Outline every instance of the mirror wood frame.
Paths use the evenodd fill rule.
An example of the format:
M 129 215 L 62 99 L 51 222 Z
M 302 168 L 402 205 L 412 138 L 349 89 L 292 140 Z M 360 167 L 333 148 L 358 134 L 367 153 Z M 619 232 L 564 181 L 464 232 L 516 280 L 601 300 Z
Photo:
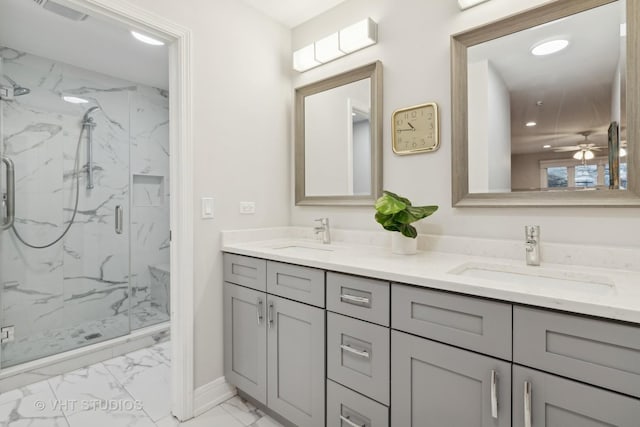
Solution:
M 295 94 L 295 154 L 294 158 L 295 176 L 295 203 L 298 207 L 302 205 L 348 206 L 372 206 L 382 194 L 382 73 L 382 64 L 379 60 L 375 62 L 296 89 Z M 371 92 L 370 124 L 372 148 L 371 153 L 371 184 L 372 194 L 366 195 L 307 196 L 305 189 L 305 97 L 361 80 L 371 78 L 370 88 Z
M 640 164 L 640 67 L 638 63 L 640 59 L 640 0 L 626 0 L 627 39 L 626 96 L 626 104 L 628 167 L 629 172 L 627 190 L 610 190 L 600 191 L 588 190 L 566 191 L 529 191 L 506 193 L 469 193 L 468 170 L 468 142 L 467 51 L 469 47 L 587 10 L 615 2 L 616 0 L 558 0 L 451 36 L 452 121 L 452 207 L 539 207 L 560 206 L 627 207 L 640 206 L 640 172 L 637 168 Z

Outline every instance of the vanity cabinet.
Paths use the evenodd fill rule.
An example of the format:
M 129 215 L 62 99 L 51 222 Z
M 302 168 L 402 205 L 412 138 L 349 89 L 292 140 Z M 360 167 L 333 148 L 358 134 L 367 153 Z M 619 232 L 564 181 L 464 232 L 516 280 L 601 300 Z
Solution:
M 502 427 L 640 427 L 640 329 L 638 325 L 526 306 L 432 289 L 237 255 L 224 254 L 224 294 L 225 374 L 228 382 L 299 427 L 426 427 L 461 426 Z
M 224 329 L 225 379 L 243 392 L 276 412 L 298 426 L 325 427 L 325 313 L 323 309 L 225 281 L 224 286 Z M 262 284 L 257 280 L 254 273 L 259 269 L 244 269 L 261 264 L 253 258 L 234 255 L 231 261 L 225 253 L 225 266 L 236 265 L 236 272 L 250 273 L 241 278 L 253 288 L 268 289 L 266 276 L 261 276 Z M 303 282 L 310 278 L 317 278 L 320 270 L 294 266 L 293 271 L 285 264 L 267 262 L 265 271 L 295 273 L 295 281 Z M 224 277 L 233 280 L 233 276 L 225 271 Z M 324 281 L 315 285 L 322 286 L 324 295 Z

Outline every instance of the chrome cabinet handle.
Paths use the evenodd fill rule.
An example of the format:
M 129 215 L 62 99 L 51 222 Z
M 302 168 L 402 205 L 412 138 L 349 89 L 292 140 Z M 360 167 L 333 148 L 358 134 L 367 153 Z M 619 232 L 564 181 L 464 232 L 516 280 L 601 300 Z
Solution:
M 274 307 L 274 303 L 273 302 L 269 302 L 268 309 L 268 324 L 269 328 L 272 328 L 274 323 L 273 314 Z
M 348 345 L 343 344 L 339 347 L 343 350 L 358 356 L 369 359 L 370 357 L 370 353 L 366 351 L 362 350 L 358 350 Z
M 357 424 L 350 420 L 350 419 L 348 416 L 346 417 L 342 415 L 340 415 L 340 420 L 346 423 L 351 427 L 366 427 L 366 424 Z
M 118 234 L 122 234 L 123 230 L 123 210 L 121 205 L 117 205 L 115 209 L 115 232 Z
M 0 226 L 0 231 L 9 229 L 13 226 L 15 217 L 15 171 L 13 162 L 9 157 L 2 156 L 0 158 L 6 169 L 6 194 L 4 195 L 2 200 L 6 210 L 6 219 Z
M 257 325 L 260 326 L 262 322 L 264 316 L 263 315 L 263 302 L 261 298 L 258 298 L 257 301 Z
M 498 419 L 498 404 L 497 381 L 497 373 L 494 369 L 491 372 L 491 414 L 494 419 Z
M 343 300 L 348 303 L 353 304 L 353 303 L 360 304 L 370 304 L 370 299 L 365 297 L 361 297 L 348 294 L 341 294 L 339 299 Z
M 524 384 L 524 427 L 532 427 L 532 408 L 531 404 L 532 396 L 532 387 L 530 381 L 525 381 Z

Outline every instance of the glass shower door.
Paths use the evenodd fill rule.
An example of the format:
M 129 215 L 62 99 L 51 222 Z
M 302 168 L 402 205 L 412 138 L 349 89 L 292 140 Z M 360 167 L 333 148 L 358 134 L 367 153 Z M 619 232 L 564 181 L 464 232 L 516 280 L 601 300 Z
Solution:
M 130 284 L 129 243 L 129 88 L 120 86 L 115 79 L 8 48 L 0 48 L 3 63 L 0 84 L 23 89 L 11 100 L 2 100 L 2 142 L 0 150 L 15 163 L 15 228 L 0 232 L 0 326 L 12 328 L 14 338 L 1 343 L 1 358 L 3 368 L 127 334 L 130 330 L 129 311 Z

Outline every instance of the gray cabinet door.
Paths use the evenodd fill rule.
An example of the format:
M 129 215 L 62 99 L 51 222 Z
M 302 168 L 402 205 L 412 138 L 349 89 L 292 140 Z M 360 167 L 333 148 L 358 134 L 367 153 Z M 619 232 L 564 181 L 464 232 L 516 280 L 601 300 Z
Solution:
M 224 367 L 226 380 L 263 404 L 267 404 L 267 361 L 266 294 L 237 285 L 224 282 Z
M 296 425 L 302 427 L 324 427 L 325 423 L 325 310 L 270 295 L 267 302 L 268 344 L 268 407 Z
M 391 414 L 391 426 L 399 427 L 511 427 L 511 364 L 503 361 L 396 331 L 392 331 Z
M 513 365 L 513 427 L 613 427 L 638 427 L 640 423 L 640 400 L 531 369 Z M 524 393 L 526 381 L 529 385 L 527 398 Z M 532 409 L 525 411 L 525 405 Z

